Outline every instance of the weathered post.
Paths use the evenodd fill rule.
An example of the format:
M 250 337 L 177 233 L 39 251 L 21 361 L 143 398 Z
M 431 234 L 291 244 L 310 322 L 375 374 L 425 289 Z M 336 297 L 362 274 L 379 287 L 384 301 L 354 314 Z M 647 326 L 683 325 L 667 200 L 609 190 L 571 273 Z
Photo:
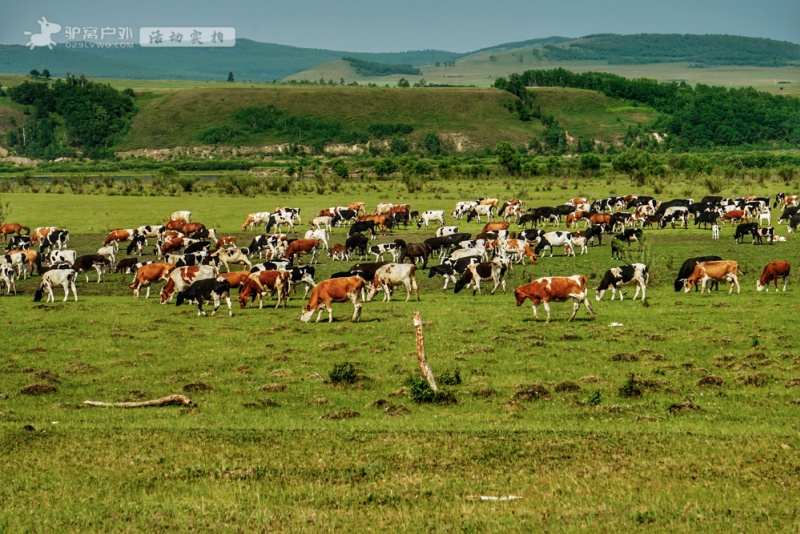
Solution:
M 424 339 L 422 329 L 422 321 L 419 311 L 414 311 L 413 322 L 416 336 L 417 356 L 417 361 L 420 369 L 423 375 L 426 379 L 429 385 L 434 392 L 438 392 L 438 388 L 435 382 L 433 373 L 428 364 L 424 344 Z

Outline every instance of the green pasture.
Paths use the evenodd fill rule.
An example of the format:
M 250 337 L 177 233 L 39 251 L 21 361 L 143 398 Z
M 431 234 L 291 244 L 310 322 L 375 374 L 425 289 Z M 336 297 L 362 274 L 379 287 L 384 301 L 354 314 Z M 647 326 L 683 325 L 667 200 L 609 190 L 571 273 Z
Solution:
M 78 302 L 41 303 L 31 301 L 39 277 L 18 284 L 19 296 L 0 296 L 6 350 L 0 360 L 1 531 L 284 530 L 407 531 L 628 530 L 640 527 L 679 531 L 793 531 L 799 523 L 794 496 L 800 488 L 796 416 L 800 399 L 800 358 L 792 318 L 799 309 L 793 280 L 786 293 L 756 293 L 755 281 L 766 262 L 782 258 L 800 266 L 796 237 L 775 226 L 788 241 L 767 245 L 735 244 L 728 226 L 716 242 L 705 229 L 646 230 L 643 250 L 630 249 L 630 259 L 649 263 L 652 275 L 646 301 L 616 301 L 590 299 L 598 318 L 591 322 L 584 308 L 567 324 L 571 304 L 553 304 L 551 324 L 534 321 L 529 303 L 516 308 L 512 289 L 540 276 L 584 273 L 593 289 L 605 270 L 622 262 L 611 260 L 608 239 L 579 257 L 541 257 L 536 265 L 515 266 L 506 294 L 441 291 L 442 280 L 420 269 L 421 302 L 406 302 L 401 288 L 390 303 L 365 302 L 361 323 L 350 323 L 351 304 L 334 305 L 334 323 L 300 323 L 301 292 L 283 309 L 234 308 L 234 316 L 197 317 L 195 308 L 131 297 L 129 276 L 111 274 L 99 284 L 80 277 Z M 352 201 L 410 203 L 413 210 L 452 209 L 457 201 L 486 196 L 522 197 L 527 206 L 551 205 L 579 195 L 593 197 L 636 192 L 624 179 L 557 183 L 539 180 L 431 182 L 415 195 L 396 182 L 347 183 L 339 193 L 321 195 L 137 197 L 4 192 L 13 220 L 30 226 L 57 225 L 71 229 L 73 249 L 93 253 L 111 228 L 160 223 L 174 210 L 187 209 L 199 220 L 246 245 L 256 232 L 240 231 L 247 214 L 284 205 L 301 207 L 304 225 L 319 209 Z M 683 259 L 709 253 L 740 261 L 742 293 L 674 293 L 671 284 Z M 416 404 L 406 380 L 418 376 L 412 318 L 415 309 L 421 312 L 427 353 L 433 371 L 458 402 L 450 405 Z M 138 401 L 185 393 L 197 406 L 128 409 L 83 407 L 82 401 Z M 762 185 L 731 185 L 722 194 L 773 195 L 785 185 L 768 181 Z M 331 383 L 333 366 L 347 362 L 357 370 L 354 384 Z M 699 186 L 672 182 L 659 197 L 667 201 L 690 189 L 697 200 L 704 194 Z M 434 232 L 413 227 L 378 240 L 422 241 Z M 317 281 L 349 266 L 323 257 L 317 268 Z M 448 221 L 475 235 L 482 224 Z M 335 229 L 330 243 L 344 242 L 345 230 Z M 522 498 L 505 501 L 480 500 L 511 495 Z

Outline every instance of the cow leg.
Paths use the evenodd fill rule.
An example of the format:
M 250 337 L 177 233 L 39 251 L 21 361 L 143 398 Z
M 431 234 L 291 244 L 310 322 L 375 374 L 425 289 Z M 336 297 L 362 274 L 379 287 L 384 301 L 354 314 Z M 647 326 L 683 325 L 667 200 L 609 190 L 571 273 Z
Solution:
M 787 275 L 783 277 L 783 278 L 784 283 L 783 288 L 784 293 L 786 290 L 788 279 L 788 275 Z M 776 279 L 776 293 L 777 291 L 777 277 Z M 16 291 L 15 289 L 15 293 L 16 295 Z
M 359 321 L 362 309 L 362 304 L 358 300 L 358 293 L 354 293 L 350 295 L 350 298 L 353 303 L 355 308 L 354 313 L 352 318 L 352 322 L 357 322 Z
M 420 300 L 419 291 L 419 287 L 414 277 L 411 281 L 411 285 L 413 289 L 415 292 L 417 301 L 419 302 Z
M 72 291 L 74 298 L 75 302 L 77 302 L 78 298 L 75 284 L 75 280 L 76 279 L 72 278 L 69 281 L 70 287 Z

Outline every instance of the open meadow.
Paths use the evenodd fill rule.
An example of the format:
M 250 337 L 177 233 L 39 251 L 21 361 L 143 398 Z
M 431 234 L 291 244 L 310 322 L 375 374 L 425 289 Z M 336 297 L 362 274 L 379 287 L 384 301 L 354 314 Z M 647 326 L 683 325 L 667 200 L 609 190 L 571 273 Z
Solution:
M 800 269 L 799 237 L 776 223 L 781 210 L 772 210 L 772 223 L 786 242 L 736 245 L 730 225 L 716 242 L 704 229 L 644 229 L 644 247 L 627 250 L 629 260 L 647 262 L 652 273 L 645 302 L 632 300 L 633 285 L 623 301 L 595 300 L 595 287 L 607 269 L 626 263 L 611 258 L 610 239 L 572 259 L 559 250 L 533 264 L 515 265 L 505 294 L 442 291 L 442 280 L 419 268 L 421 302 L 405 302 L 402 287 L 390 302 L 365 302 L 360 323 L 351 323 L 352 304 L 334 304 L 334 323 L 301 323 L 302 291 L 291 298 L 286 309 L 239 307 L 234 297 L 233 316 L 198 317 L 194 306 L 159 305 L 157 297 L 133 299 L 130 275 L 110 274 L 99 284 L 79 276 L 77 304 L 56 288 L 56 303 L 33 303 L 39 276 L 18 283 L 19 295 L 0 295 L 5 348 L 0 364 L 0 531 L 307 530 L 386 531 L 627 530 L 641 526 L 679 532 L 798 530 L 800 369 L 797 331 L 791 319 L 800 308 L 793 278 L 786 292 L 756 292 L 756 281 L 767 262 L 785 259 Z M 241 231 L 248 213 L 300 206 L 303 230 L 320 209 L 364 200 L 370 213 L 379 202 L 409 203 L 412 210 L 452 209 L 456 202 L 480 197 L 521 198 L 527 207 L 556 205 L 576 196 L 595 198 L 632 193 L 653 195 L 652 187 L 635 190 L 626 179 L 565 180 L 560 187 L 545 178 L 429 181 L 415 194 L 396 181 L 348 182 L 336 193 L 303 192 L 265 196 L 117 196 L 3 192 L 12 209 L 9 219 L 31 227 L 54 225 L 70 229 L 72 247 L 82 254 L 95 252 L 110 229 L 162 223 L 174 210 L 191 210 L 193 218 L 246 246 L 260 230 Z M 551 324 L 534 320 L 529 302 L 517 308 L 512 290 L 541 276 L 585 274 L 596 321 L 582 308 L 570 323 L 571 303 L 553 303 Z M 742 293 L 729 295 L 726 284 L 710 294 L 674 292 L 673 279 L 685 258 L 712 254 L 740 261 Z M 450 404 L 420 404 L 411 397 L 418 376 L 412 314 L 421 312 L 428 360 L 438 380 L 457 402 Z M 83 401 L 142 401 L 174 394 L 187 395 L 196 405 L 127 409 L 83 406 Z M 726 186 L 723 196 L 774 195 L 786 186 L 781 182 Z M 702 185 L 673 182 L 663 185 L 660 200 L 705 195 Z M 435 232 L 415 225 L 376 240 L 421 242 Z M 315 275 L 318 282 L 356 262 L 333 262 L 323 253 Z M 477 234 L 484 224 L 446 219 L 464 232 Z M 335 227 L 330 242 L 343 244 L 347 230 Z

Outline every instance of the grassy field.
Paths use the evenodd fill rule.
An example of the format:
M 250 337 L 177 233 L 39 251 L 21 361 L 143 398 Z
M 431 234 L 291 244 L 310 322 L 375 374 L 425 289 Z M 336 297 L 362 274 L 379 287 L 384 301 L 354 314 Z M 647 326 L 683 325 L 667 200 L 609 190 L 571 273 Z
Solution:
M 794 234 L 774 245 L 735 245 L 728 226 L 718 242 L 700 229 L 647 231 L 645 249 L 630 256 L 650 263 L 652 278 L 645 302 L 592 300 L 598 318 L 591 322 L 583 309 L 572 324 L 567 322 L 569 304 L 554 304 L 552 323 L 533 322 L 530 306 L 515 307 L 512 288 L 539 276 L 584 273 L 593 287 L 612 262 L 607 240 L 584 256 L 540 258 L 536 266 L 516 266 L 506 295 L 441 292 L 441 280 L 420 272 L 421 300 L 365 303 L 361 323 L 348 323 L 351 305 L 334 305 L 334 324 L 299 323 L 301 295 L 292 298 L 287 309 L 234 309 L 234 317 L 197 318 L 195 309 L 130 297 L 130 276 L 111 275 L 100 284 L 79 282 L 79 302 L 34 304 L 31 295 L 39 277 L 19 284 L 20 296 L 0 296 L 8 343 L 0 364 L 0 420 L 1 530 L 400 530 L 621 530 L 645 526 L 678 531 L 717 530 L 796 530 L 800 522 L 792 496 L 798 491 L 797 425 L 800 377 L 797 337 L 790 318 L 799 310 L 793 283 L 786 293 L 756 293 L 755 280 L 766 262 L 781 258 L 800 265 Z M 514 182 L 435 182 L 411 196 L 398 183 L 347 184 L 341 194 L 256 197 L 117 197 L 6 193 L 14 219 L 30 226 L 55 224 L 69 228 L 78 252 L 94 252 L 108 228 L 157 223 L 177 208 L 193 210 L 193 217 L 246 244 L 254 232 L 239 231 L 247 213 L 287 205 L 301 207 L 304 220 L 321 208 L 354 200 L 410 203 L 413 209 L 451 209 L 455 202 L 480 196 L 511 197 L 522 191 L 528 206 L 551 205 L 577 195 L 593 197 L 632 192 L 626 181 L 583 181 L 548 191 L 545 179 Z M 682 260 L 707 253 L 741 261 L 743 293 L 675 294 L 671 283 Z M 428 357 L 436 376 L 460 374 L 461 384 L 447 386 L 458 402 L 453 405 L 420 405 L 411 400 L 406 379 L 417 374 L 411 314 L 421 311 Z M 198 406 L 124 410 L 82 407 L 83 400 L 135 401 L 180 393 L 190 396 Z M 335 364 L 352 362 L 359 378 L 352 385 L 336 385 L 328 379 Z M 317 281 L 347 266 L 324 258 L 317 268 Z M 434 233 L 414 228 L 391 235 L 418 242 Z M 689 186 L 673 182 L 659 198 L 675 198 Z M 756 194 L 774 194 L 784 185 L 768 182 Z M 480 496 L 521 496 L 521 500 L 481 501 Z M 481 225 L 461 222 L 461 230 L 476 233 Z M 743 186 L 732 186 L 724 194 L 747 194 Z M 343 242 L 344 230 L 337 229 L 331 242 Z

